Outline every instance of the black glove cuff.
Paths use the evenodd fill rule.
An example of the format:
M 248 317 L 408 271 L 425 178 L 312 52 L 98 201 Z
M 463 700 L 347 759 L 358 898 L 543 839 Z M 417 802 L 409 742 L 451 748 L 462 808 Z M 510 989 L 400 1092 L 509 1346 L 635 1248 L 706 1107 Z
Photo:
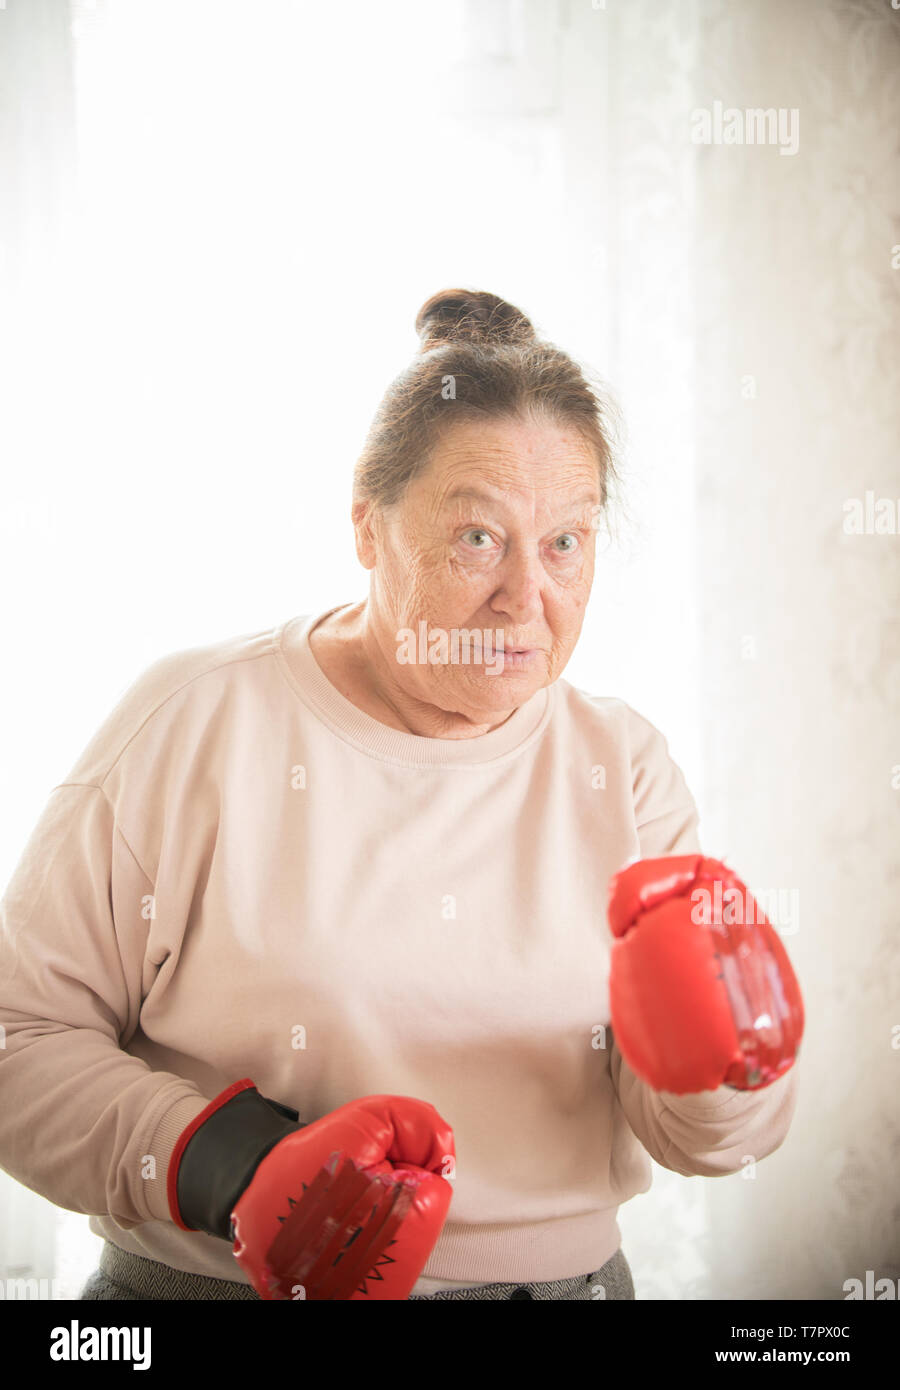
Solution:
M 178 1207 L 186 1226 L 232 1241 L 231 1213 L 263 1158 L 287 1135 L 304 1127 L 296 1110 L 261 1096 L 256 1089 L 247 1087 L 216 1110 L 191 1136 L 180 1159 L 176 1181 Z

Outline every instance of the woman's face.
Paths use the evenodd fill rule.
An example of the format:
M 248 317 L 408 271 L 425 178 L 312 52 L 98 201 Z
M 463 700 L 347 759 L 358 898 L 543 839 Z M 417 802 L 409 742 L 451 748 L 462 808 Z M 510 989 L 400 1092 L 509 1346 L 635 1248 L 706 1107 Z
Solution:
M 382 656 L 392 662 L 391 675 L 411 697 L 481 722 L 514 709 L 562 674 L 579 636 L 594 574 L 596 526 L 600 505 L 596 460 L 577 434 L 555 424 L 499 418 L 479 422 L 463 421 L 445 433 L 425 470 L 410 484 L 400 504 L 358 525 L 358 550 L 363 564 L 373 570 L 369 620 Z M 480 633 L 481 651 L 471 634 Z

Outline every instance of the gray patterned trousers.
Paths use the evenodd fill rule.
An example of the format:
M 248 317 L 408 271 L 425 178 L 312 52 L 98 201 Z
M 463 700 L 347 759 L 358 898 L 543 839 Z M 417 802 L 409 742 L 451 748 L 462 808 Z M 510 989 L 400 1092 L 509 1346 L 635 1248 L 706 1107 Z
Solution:
M 252 1285 L 187 1273 L 120 1249 L 107 1240 L 104 1244 L 97 1271 L 89 1277 L 80 1295 L 81 1300 L 138 1301 L 210 1300 L 234 1300 L 261 1301 Z M 428 1295 L 410 1295 L 410 1301 L 484 1300 L 564 1300 L 568 1301 L 633 1300 L 635 1296 L 630 1267 L 621 1248 L 598 1271 L 550 1282 L 484 1284 L 469 1288 L 443 1291 Z

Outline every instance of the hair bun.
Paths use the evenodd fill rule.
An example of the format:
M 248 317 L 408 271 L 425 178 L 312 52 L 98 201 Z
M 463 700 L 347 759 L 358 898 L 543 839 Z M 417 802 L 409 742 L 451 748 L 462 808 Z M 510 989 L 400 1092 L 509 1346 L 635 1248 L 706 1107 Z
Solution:
M 537 336 L 531 322 L 519 309 L 497 296 L 488 292 L 459 289 L 446 289 L 435 294 L 424 303 L 417 315 L 415 325 L 423 353 L 448 343 L 462 341 L 477 341 L 485 344 L 537 342 Z

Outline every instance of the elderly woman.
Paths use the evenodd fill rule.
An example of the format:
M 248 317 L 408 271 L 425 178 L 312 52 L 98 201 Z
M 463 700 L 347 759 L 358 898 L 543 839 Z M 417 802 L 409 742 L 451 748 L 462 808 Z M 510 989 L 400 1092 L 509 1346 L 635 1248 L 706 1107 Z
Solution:
M 522 312 L 491 294 L 453 290 L 434 295 L 417 315 L 422 350 L 384 396 L 356 471 L 353 516 L 358 557 L 371 576 L 366 599 L 157 661 L 133 684 L 50 799 L 4 898 L 0 990 L 0 1159 L 8 1173 L 62 1207 L 86 1213 L 106 1244 L 84 1299 L 392 1298 L 439 1299 L 632 1299 L 635 1294 L 616 1219 L 618 1206 L 651 1185 L 650 1157 L 678 1174 L 728 1175 L 782 1144 L 795 1106 L 795 1071 L 783 1063 L 763 1087 L 736 1089 L 716 1062 L 687 1082 L 664 1061 L 640 1075 L 620 1048 L 609 980 L 616 943 L 606 914 L 610 881 L 631 862 L 699 854 L 696 806 L 660 732 L 620 699 L 591 696 L 561 679 L 583 623 L 613 471 L 607 411 L 573 360 L 536 335 Z M 651 1008 L 622 985 L 620 1010 L 640 1054 L 674 1050 L 650 1036 L 684 982 L 662 970 Z M 672 895 L 674 878 L 636 888 L 642 910 Z

